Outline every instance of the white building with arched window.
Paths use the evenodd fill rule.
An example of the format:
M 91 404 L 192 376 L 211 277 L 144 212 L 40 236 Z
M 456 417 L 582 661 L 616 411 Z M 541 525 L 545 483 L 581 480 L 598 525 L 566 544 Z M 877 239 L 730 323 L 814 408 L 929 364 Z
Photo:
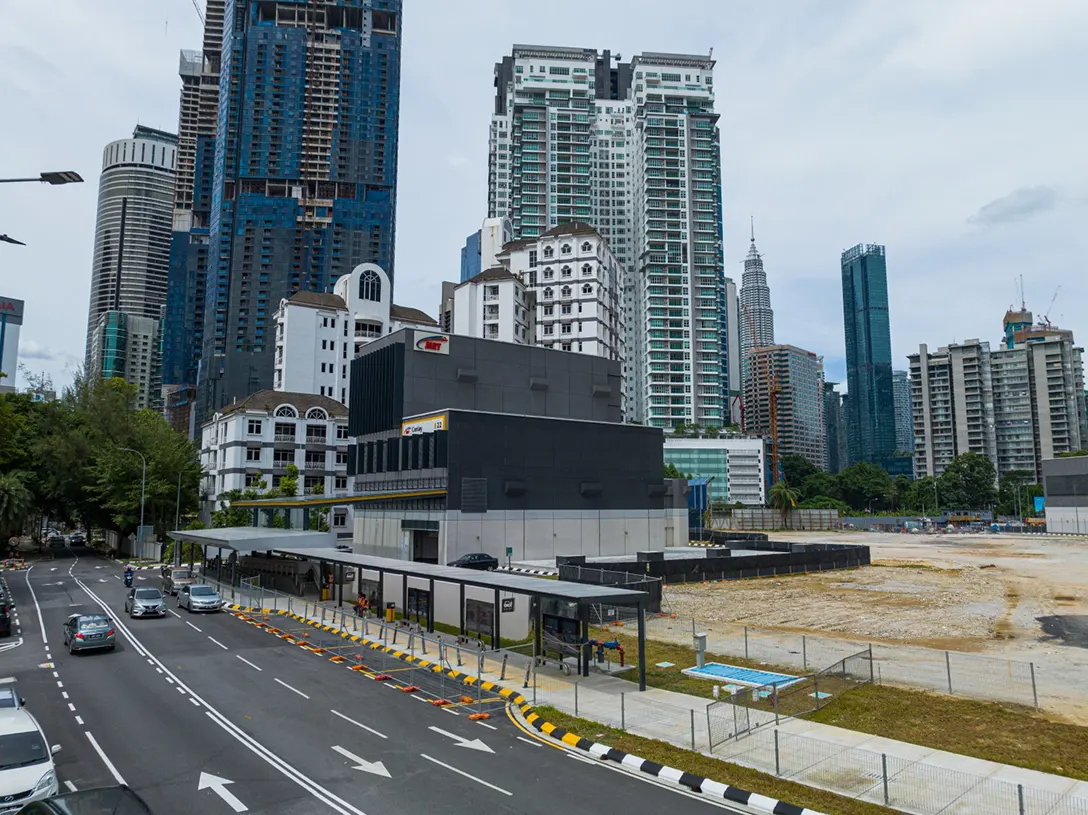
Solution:
M 344 405 L 348 404 L 350 362 L 367 343 L 402 328 L 418 328 L 429 331 L 438 330 L 438 322 L 422 311 L 392 304 L 390 279 L 380 266 L 364 262 L 336 281 L 331 293 L 301 291 L 281 301 L 275 314 L 276 336 L 274 390 L 329 396 Z
M 348 455 L 347 408 L 336 400 L 321 395 L 262 390 L 215 413 L 201 429 L 201 450 L 203 508 L 207 514 L 217 508 L 218 496 L 235 489 L 279 489 L 289 464 L 299 468 L 297 494 L 348 495 L 347 460 Z M 334 508 L 329 520 L 330 527 L 347 529 L 348 508 Z

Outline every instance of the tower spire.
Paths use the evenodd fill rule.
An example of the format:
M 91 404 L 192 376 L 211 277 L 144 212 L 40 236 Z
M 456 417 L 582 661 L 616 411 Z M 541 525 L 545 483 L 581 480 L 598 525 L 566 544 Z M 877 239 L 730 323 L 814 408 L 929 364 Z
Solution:
M 754 216 L 750 216 L 751 230 L 751 235 L 750 240 L 754 245 Z

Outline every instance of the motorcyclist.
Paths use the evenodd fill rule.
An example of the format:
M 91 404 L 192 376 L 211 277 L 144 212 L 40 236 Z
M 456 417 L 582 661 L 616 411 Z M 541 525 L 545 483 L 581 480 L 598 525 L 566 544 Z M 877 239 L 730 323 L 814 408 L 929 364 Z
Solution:
M 124 581 L 126 586 L 131 586 L 133 580 L 134 572 L 131 566 L 127 566 L 124 573 Z

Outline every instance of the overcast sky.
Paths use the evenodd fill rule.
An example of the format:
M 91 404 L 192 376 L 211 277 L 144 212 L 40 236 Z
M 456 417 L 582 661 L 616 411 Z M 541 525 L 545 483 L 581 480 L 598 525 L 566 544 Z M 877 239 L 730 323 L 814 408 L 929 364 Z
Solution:
M 887 245 L 895 367 L 923 341 L 935 346 L 974 337 L 997 340 L 1004 312 L 1017 298 L 1015 281 L 1023 274 L 1027 305 L 1041 316 L 1061 286 L 1049 317 L 1088 343 L 1088 148 L 1088 93 L 1088 3 L 1083 0 L 776 0 L 653 0 L 552 0 L 544 5 L 505 0 L 404 0 L 395 300 L 435 314 L 442 279 L 457 279 L 463 238 L 486 216 L 487 129 L 493 102 L 492 67 L 516 42 L 613 49 L 627 59 L 641 51 L 714 53 L 722 146 L 726 271 L 739 285 L 750 214 L 755 216 L 757 244 L 765 256 L 779 342 L 793 343 L 825 356 L 829 379 L 845 379 L 839 262 L 840 251 L 862 241 Z M 46 14 L 39 0 L 4 0 L 0 30 L 0 177 L 34 175 L 41 170 L 74 169 L 89 182 L 80 186 L 0 185 L 0 231 L 28 243 L 23 247 L 0 243 L 0 294 L 27 300 L 20 357 L 32 370 L 49 372 L 60 386 L 83 357 L 98 177 L 104 144 L 129 135 L 137 122 L 176 131 L 179 48 L 200 48 L 202 30 L 190 0 L 51 0 Z

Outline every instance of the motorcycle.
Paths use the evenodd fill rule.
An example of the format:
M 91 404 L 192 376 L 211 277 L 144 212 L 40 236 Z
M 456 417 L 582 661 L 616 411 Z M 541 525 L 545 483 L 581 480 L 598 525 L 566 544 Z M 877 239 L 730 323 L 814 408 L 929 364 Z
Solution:
M 124 576 L 124 584 L 126 588 L 132 586 L 133 582 L 133 572 L 126 572 Z

